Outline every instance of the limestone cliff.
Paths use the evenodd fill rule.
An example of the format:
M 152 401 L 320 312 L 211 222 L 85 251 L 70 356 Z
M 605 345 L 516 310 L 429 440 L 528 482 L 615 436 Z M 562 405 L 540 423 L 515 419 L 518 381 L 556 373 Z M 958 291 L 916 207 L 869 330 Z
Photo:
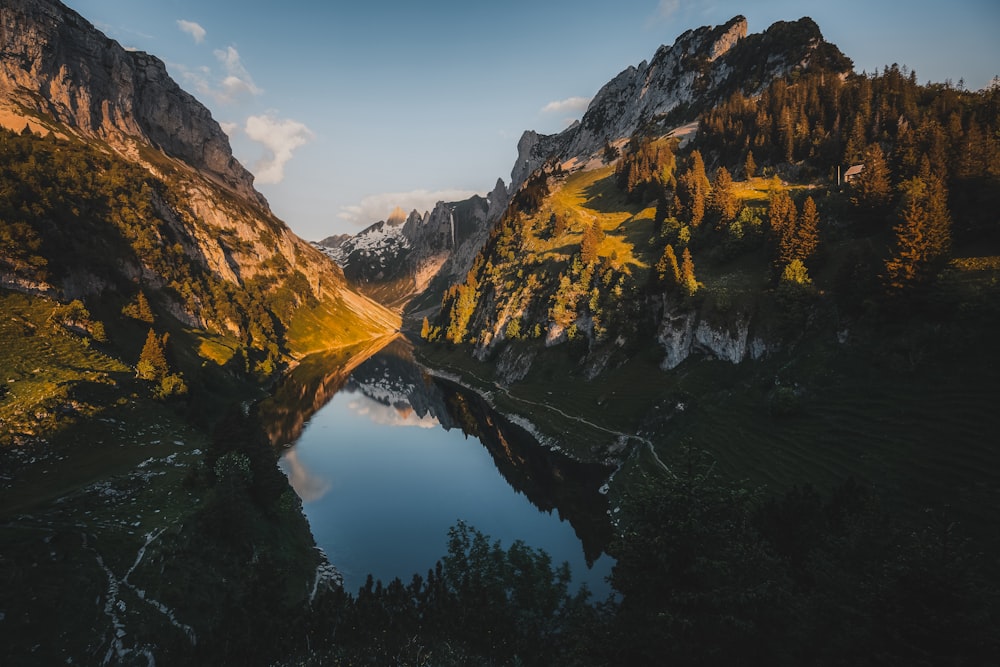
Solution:
M 171 80 L 161 60 L 146 53 L 127 51 L 57 0 L 6 0 L 0 7 L 0 123 L 19 131 L 26 124 L 37 133 L 75 142 L 43 150 L 74 151 L 74 158 L 99 171 L 113 169 L 128 174 L 122 194 L 144 214 L 114 214 L 115 205 L 91 207 L 76 225 L 52 224 L 63 212 L 40 215 L 32 233 L 42 238 L 42 248 L 83 244 L 82 228 L 90 237 L 107 235 L 113 247 L 123 238 L 130 242 L 113 253 L 71 253 L 48 262 L 48 282 L 41 286 L 12 270 L 4 271 L 4 286 L 39 287 L 59 298 L 129 298 L 137 288 L 156 296 L 153 303 L 185 324 L 243 338 L 257 347 L 267 347 L 270 329 L 280 338 L 299 307 L 337 303 L 335 310 L 359 323 L 350 330 L 379 332 L 397 327 L 399 319 L 371 301 L 348 294 L 343 274 L 334 263 L 296 236 L 271 212 L 264 197 L 253 188 L 253 176 L 233 157 L 228 138 L 206 108 Z M 140 172 L 117 168 L 115 160 L 139 166 Z M 82 197 L 105 196 L 83 190 Z

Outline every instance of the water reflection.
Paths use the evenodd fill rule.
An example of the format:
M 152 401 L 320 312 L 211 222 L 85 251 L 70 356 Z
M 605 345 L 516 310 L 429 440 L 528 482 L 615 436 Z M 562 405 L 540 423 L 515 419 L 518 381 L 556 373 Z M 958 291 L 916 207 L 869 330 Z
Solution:
M 531 546 L 546 548 L 557 562 L 568 558 L 578 574 L 600 559 L 610 536 L 606 499 L 597 491 L 610 471 L 604 466 L 580 463 L 540 446 L 527 432 L 492 410 L 482 398 L 453 383 L 433 377 L 413 362 L 411 346 L 401 337 L 361 351 L 366 357 L 344 355 L 305 359 L 276 394 L 260 408 L 274 444 L 297 443 L 285 452 L 281 465 L 303 501 L 317 542 L 344 572 L 349 587 L 370 571 L 383 578 L 421 572 L 443 554 L 447 528 L 460 518 L 509 545 L 513 539 L 523 539 Z M 597 569 L 601 576 L 581 577 L 592 585 L 610 568 L 605 556 Z

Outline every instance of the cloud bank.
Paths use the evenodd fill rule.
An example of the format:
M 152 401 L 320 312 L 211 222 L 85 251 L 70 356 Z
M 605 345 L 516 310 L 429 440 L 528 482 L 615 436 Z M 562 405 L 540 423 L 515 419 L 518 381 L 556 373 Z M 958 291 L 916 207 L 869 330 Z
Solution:
M 396 192 L 375 194 L 363 198 L 357 205 L 343 206 L 337 217 L 360 226 L 366 226 L 380 220 L 385 220 L 396 206 L 408 212 L 415 209 L 421 212 L 432 210 L 439 200 L 449 202 L 467 199 L 477 193 L 472 191 L 457 189 L 428 190 L 420 189 L 407 192 Z
M 314 138 L 312 131 L 302 123 L 291 119 L 280 119 L 271 114 L 256 116 L 247 117 L 244 131 L 250 139 L 263 145 L 269 154 L 255 163 L 254 170 L 257 184 L 279 184 L 284 178 L 284 167 L 291 158 L 295 149 L 301 147 Z
M 176 22 L 179 29 L 184 32 L 190 35 L 197 44 L 201 44 L 203 42 L 206 35 L 206 30 L 198 23 L 181 19 Z
M 560 114 L 581 112 L 586 110 L 592 98 L 576 97 L 571 97 L 567 99 L 549 102 L 541 109 L 542 113 L 560 113 Z

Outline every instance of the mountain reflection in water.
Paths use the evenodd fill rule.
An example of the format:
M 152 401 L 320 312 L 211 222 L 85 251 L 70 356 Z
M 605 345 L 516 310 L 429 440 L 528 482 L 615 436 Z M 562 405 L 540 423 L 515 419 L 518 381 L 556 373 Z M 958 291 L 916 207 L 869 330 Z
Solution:
M 351 356 L 344 354 L 305 359 L 260 411 L 273 444 L 287 448 L 280 464 L 303 501 L 316 541 L 343 573 L 349 591 L 361 585 L 369 571 L 382 580 L 425 572 L 445 552 L 448 527 L 461 519 L 508 546 L 516 538 L 550 553 L 555 563 L 569 560 L 577 581 L 584 581 L 597 593 L 605 592 L 611 560 L 603 553 L 611 534 L 607 501 L 598 491 L 610 472 L 606 466 L 580 463 L 540 445 L 530 434 L 490 408 L 480 396 L 455 384 L 432 376 L 414 362 L 410 344 L 401 337 Z

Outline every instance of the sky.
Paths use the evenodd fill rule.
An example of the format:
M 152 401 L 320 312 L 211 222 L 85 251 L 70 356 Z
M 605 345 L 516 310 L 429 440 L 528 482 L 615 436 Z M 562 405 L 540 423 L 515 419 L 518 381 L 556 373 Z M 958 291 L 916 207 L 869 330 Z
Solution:
M 314 241 L 334 234 L 353 233 L 387 216 L 393 208 L 428 210 L 439 200 L 451 201 L 492 190 L 498 176 L 508 182 L 518 139 L 525 129 L 554 134 L 582 115 L 594 94 L 621 70 L 651 58 L 660 44 L 670 44 L 686 29 L 723 23 L 737 14 L 747 16 L 750 33 L 762 32 L 775 21 L 812 16 L 825 36 L 854 61 L 856 71 L 874 71 L 896 62 L 916 71 L 919 81 L 964 83 L 968 89 L 985 88 L 1000 71 L 1000 2 L 985 0 L 886 2 L 875 0 L 737 2 L 670 0 L 509 0 L 505 2 L 368 0 L 363 2 L 288 0 L 63 0 L 123 47 L 149 52 L 163 60 L 173 78 L 208 107 L 230 137 L 235 156 L 256 175 L 255 185 L 268 199 L 274 212 L 302 237 Z

